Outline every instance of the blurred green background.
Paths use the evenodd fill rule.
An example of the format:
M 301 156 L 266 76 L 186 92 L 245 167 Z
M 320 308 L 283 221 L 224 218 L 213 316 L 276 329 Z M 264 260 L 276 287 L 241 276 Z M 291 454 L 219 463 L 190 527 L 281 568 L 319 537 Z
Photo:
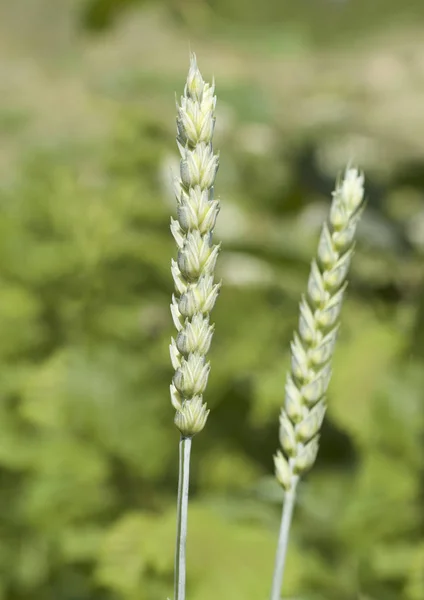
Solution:
M 283 494 L 273 480 L 272 454 L 277 448 L 277 426 L 288 360 L 288 345 L 297 321 L 298 305 L 336 175 L 350 161 L 366 170 L 368 207 L 360 229 L 329 396 L 329 408 L 317 464 L 300 487 L 287 570 L 285 600 L 424 600 L 424 2 L 391 0 L 162 0 L 1 0 L 0 11 L 0 600 L 164 600 L 172 591 L 178 441 L 168 389 L 172 374 L 167 347 L 173 331 L 169 310 L 172 285 L 169 260 L 176 253 L 168 224 L 175 207 L 170 188 L 170 171 L 177 166 L 174 92 L 182 93 L 191 47 L 206 79 L 216 76 L 218 99 L 215 145 L 222 157 L 216 189 L 223 202 L 216 233 L 223 245 L 218 274 L 225 281 L 213 315 L 216 327 L 207 400 L 212 410 L 206 429 L 194 442 L 188 551 L 188 599 L 193 600 L 264 600 L 269 592 Z

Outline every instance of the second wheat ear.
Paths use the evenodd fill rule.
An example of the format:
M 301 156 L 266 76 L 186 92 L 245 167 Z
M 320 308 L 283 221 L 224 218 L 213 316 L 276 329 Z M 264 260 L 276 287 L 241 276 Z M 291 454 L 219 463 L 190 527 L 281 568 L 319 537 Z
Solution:
M 280 417 L 280 431 L 279 436 L 281 448 L 274 457 L 276 477 L 284 489 L 285 494 L 271 595 L 271 600 L 280 600 L 290 528 L 296 495 L 296 489 L 299 479 L 315 462 L 319 445 L 319 433 L 326 411 L 326 394 L 331 376 L 331 361 L 336 341 L 343 298 L 347 284 L 346 280 L 353 252 L 356 229 L 364 204 L 364 177 L 355 169 L 348 169 L 334 192 L 328 221 L 324 224 L 319 241 L 317 256 L 312 262 L 306 295 L 301 298 L 298 330 L 294 335 L 291 345 L 291 369 L 287 376 L 285 391 L 285 400 Z

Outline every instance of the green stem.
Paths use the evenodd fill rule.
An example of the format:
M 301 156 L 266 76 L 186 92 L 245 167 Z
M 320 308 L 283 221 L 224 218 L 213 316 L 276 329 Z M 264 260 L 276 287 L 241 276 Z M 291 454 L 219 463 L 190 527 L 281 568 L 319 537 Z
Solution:
M 290 490 L 285 493 L 279 537 L 276 556 L 271 595 L 269 600 L 280 600 L 281 590 L 282 586 L 288 546 L 290 530 L 296 495 L 297 477 L 293 482 Z
M 192 438 L 181 436 L 179 446 L 179 476 L 178 489 L 177 512 L 177 529 L 175 555 L 174 588 L 174 600 L 185 600 L 186 574 L 186 550 L 187 528 L 188 505 L 189 483 L 190 457 Z

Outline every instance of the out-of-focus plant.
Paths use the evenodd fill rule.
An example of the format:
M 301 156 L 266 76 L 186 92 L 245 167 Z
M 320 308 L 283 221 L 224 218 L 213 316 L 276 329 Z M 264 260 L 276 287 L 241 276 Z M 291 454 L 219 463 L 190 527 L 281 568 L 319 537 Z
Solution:
M 306 295 L 301 299 L 299 326 L 291 345 L 291 370 L 287 376 L 285 392 L 285 402 L 280 417 L 280 441 L 282 452 L 278 451 L 274 458 L 277 478 L 285 491 L 282 517 L 271 596 L 271 600 L 279 600 L 281 591 L 291 523 L 299 478 L 314 465 L 318 451 L 319 434 L 326 410 L 326 395 L 331 376 L 331 363 L 339 325 L 339 318 L 346 286 L 346 280 L 352 256 L 357 225 L 362 211 L 364 198 L 363 177 L 354 169 L 349 169 L 334 193 L 328 222 L 324 224 L 319 243 L 317 257 L 313 260 Z

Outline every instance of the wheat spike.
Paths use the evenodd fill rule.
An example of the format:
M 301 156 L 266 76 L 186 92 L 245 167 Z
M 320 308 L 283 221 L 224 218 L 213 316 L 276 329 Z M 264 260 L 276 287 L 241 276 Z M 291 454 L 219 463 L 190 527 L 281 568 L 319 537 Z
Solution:
M 285 402 L 280 417 L 280 440 L 281 448 L 274 457 L 277 479 L 287 492 L 295 485 L 298 478 L 314 464 L 317 455 L 319 443 L 319 433 L 326 410 L 325 396 L 331 377 L 331 362 L 336 340 L 342 303 L 347 283 L 346 279 L 354 247 L 354 238 L 364 202 L 364 177 L 355 169 L 349 168 L 334 192 L 328 221 L 323 226 L 319 242 L 317 256 L 312 262 L 306 294 L 301 300 L 298 330 L 294 335 L 291 345 L 291 369 L 287 376 L 285 391 Z
M 175 372 L 171 386 L 171 401 L 176 410 L 175 423 L 183 436 L 191 437 L 203 429 L 209 413 L 203 399 L 211 364 L 205 359 L 211 343 L 214 328 L 210 321 L 210 315 L 221 285 L 214 282 L 214 272 L 219 246 L 212 243 L 212 235 L 219 209 L 219 201 L 213 197 L 213 187 L 218 167 L 218 156 L 213 152 L 212 139 L 215 122 L 215 105 L 214 84 L 205 83 L 197 66 L 196 57 L 192 53 L 188 75 L 183 95 L 177 109 L 177 142 L 181 157 L 180 174 L 173 182 L 177 201 L 177 219 L 171 219 L 171 230 L 178 247 L 177 260 L 172 261 L 171 270 L 175 285 L 175 293 L 172 299 L 171 313 L 178 332 L 176 338 L 172 338 L 170 348 L 171 359 Z

